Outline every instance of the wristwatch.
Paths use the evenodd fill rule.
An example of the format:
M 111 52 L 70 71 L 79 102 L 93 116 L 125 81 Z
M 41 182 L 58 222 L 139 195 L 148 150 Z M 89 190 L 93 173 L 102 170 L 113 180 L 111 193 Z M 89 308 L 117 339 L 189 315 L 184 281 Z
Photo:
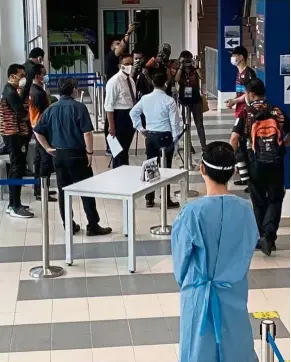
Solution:
M 86 149 L 86 154 L 89 155 L 93 155 L 94 152 L 88 152 Z

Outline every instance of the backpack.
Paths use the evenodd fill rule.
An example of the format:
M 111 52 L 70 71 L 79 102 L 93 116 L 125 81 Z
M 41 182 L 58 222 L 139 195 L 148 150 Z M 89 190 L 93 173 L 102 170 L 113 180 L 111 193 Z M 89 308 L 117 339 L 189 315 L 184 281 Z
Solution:
M 275 113 L 269 105 L 264 109 L 254 109 L 251 122 L 251 147 L 256 161 L 263 164 L 272 164 L 276 163 L 280 161 L 282 157 L 282 137 L 281 132 L 279 128 L 278 122 L 275 117 Z

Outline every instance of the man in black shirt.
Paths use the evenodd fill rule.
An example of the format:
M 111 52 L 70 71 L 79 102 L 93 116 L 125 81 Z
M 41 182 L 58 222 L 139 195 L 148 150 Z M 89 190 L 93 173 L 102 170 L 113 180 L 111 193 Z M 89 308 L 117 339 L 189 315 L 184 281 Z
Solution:
M 106 82 L 117 73 L 118 73 L 119 69 L 120 56 L 127 50 L 129 41 L 131 35 L 135 29 L 135 24 L 130 24 L 127 32 L 121 41 L 117 40 L 112 42 L 110 51 L 105 55 L 105 70 Z M 111 156 L 111 152 L 107 141 L 107 137 L 109 133 L 109 125 L 107 116 L 105 120 L 104 130 L 106 146 L 106 154 Z
M 40 120 L 34 129 L 36 137 L 39 142 L 47 152 L 55 156 L 54 161 L 59 192 L 59 199 L 60 213 L 64 224 L 65 221 L 64 187 L 84 180 L 93 176 L 93 171 L 91 166 L 93 154 L 93 127 L 89 113 L 85 105 L 75 100 L 78 94 L 77 81 L 71 78 L 61 78 L 59 81 L 59 88 L 61 100 L 50 106 L 43 114 Z M 102 228 L 99 224 L 100 219 L 97 211 L 95 198 L 82 197 L 83 206 L 88 220 L 87 231 L 87 236 L 107 235 L 112 232 L 112 228 Z M 80 226 L 73 222 L 73 233 L 80 232 Z
M 33 82 L 33 77 L 32 70 L 34 65 L 37 64 L 42 64 L 43 62 L 44 57 L 45 53 L 43 49 L 37 47 L 33 49 L 29 52 L 29 57 L 23 65 L 25 69 L 26 77 L 26 83 L 21 93 L 21 97 L 24 105 L 27 109 L 28 111 L 29 103 L 29 99 L 30 89 Z M 30 127 L 28 135 L 26 138 L 26 146 L 28 152 L 28 148 L 32 135 L 32 130 Z M 26 175 L 28 176 L 32 176 L 31 172 L 27 169 L 26 170 Z
M 49 107 L 50 103 L 48 96 L 43 87 L 48 81 L 47 72 L 45 68 L 42 64 L 34 64 L 31 73 L 33 78 L 33 82 L 30 89 L 29 106 L 29 116 L 32 128 L 36 126 L 40 119 L 44 111 Z M 50 178 L 53 168 L 53 163 L 52 156 L 46 152 L 36 139 L 35 157 L 34 162 L 34 176 L 37 180 L 41 177 L 46 177 Z M 40 183 L 35 186 L 35 196 L 37 200 L 41 201 L 41 192 Z M 51 202 L 55 202 L 58 200 L 51 196 L 57 192 L 50 191 L 48 201 Z
M 250 176 L 249 183 L 250 194 L 260 234 L 260 238 L 257 248 L 261 248 L 264 254 L 269 255 L 277 249 L 275 243 L 280 222 L 283 200 L 285 195 L 284 180 L 284 146 L 289 146 L 290 140 L 290 120 L 278 107 L 269 105 L 265 98 L 266 90 L 263 82 L 259 79 L 254 78 L 245 85 L 246 91 L 245 96 L 247 105 L 246 109 L 242 112 L 234 125 L 230 142 L 236 152 L 242 137 L 247 140 L 247 157 L 249 176 Z M 261 127 L 261 133 L 255 131 L 256 125 Z M 276 129 L 276 142 L 274 142 L 274 132 Z

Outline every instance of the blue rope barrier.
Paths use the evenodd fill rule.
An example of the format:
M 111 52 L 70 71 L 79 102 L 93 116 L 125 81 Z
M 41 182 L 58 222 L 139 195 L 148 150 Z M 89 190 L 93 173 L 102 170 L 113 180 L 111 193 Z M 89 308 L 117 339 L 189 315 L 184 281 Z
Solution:
M 81 83 L 83 84 L 78 84 L 79 89 L 80 88 L 85 87 L 93 87 L 94 85 L 94 83 L 89 83 L 87 84 L 83 83 L 85 84 Z M 48 88 L 52 88 L 53 87 L 57 88 L 58 84 L 57 83 L 53 83 L 51 81 L 48 85 Z M 96 86 L 97 88 L 101 88 L 106 86 L 102 83 L 97 83 Z
M 40 183 L 40 180 L 38 179 L 0 179 L 0 186 L 13 186 L 30 185 L 35 185 Z
M 54 77 L 58 78 L 59 77 L 69 77 L 86 76 L 96 76 L 96 73 L 62 73 L 58 74 L 54 73 L 49 73 L 49 77 L 53 78 Z
M 270 333 L 269 331 L 268 333 L 268 341 L 270 344 L 276 356 L 279 361 L 279 362 L 283 362 L 285 361 L 278 348 L 273 338 Z

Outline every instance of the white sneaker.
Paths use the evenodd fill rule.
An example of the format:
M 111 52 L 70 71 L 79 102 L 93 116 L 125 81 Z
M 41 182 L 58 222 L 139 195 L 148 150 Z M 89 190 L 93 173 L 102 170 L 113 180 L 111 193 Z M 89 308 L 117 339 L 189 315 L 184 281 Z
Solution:
M 8 206 L 8 208 L 6 210 L 6 214 L 9 214 L 10 215 L 12 210 L 13 210 L 12 206 Z M 29 208 L 29 206 L 26 206 L 22 205 L 21 207 L 25 209 L 26 210 L 30 209 Z
M 28 211 L 28 210 L 21 206 L 19 209 L 12 209 L 10 213 L 11 218 L 12 217 L 19 218 L 33 218 L 34 216 L 34 214 Z

